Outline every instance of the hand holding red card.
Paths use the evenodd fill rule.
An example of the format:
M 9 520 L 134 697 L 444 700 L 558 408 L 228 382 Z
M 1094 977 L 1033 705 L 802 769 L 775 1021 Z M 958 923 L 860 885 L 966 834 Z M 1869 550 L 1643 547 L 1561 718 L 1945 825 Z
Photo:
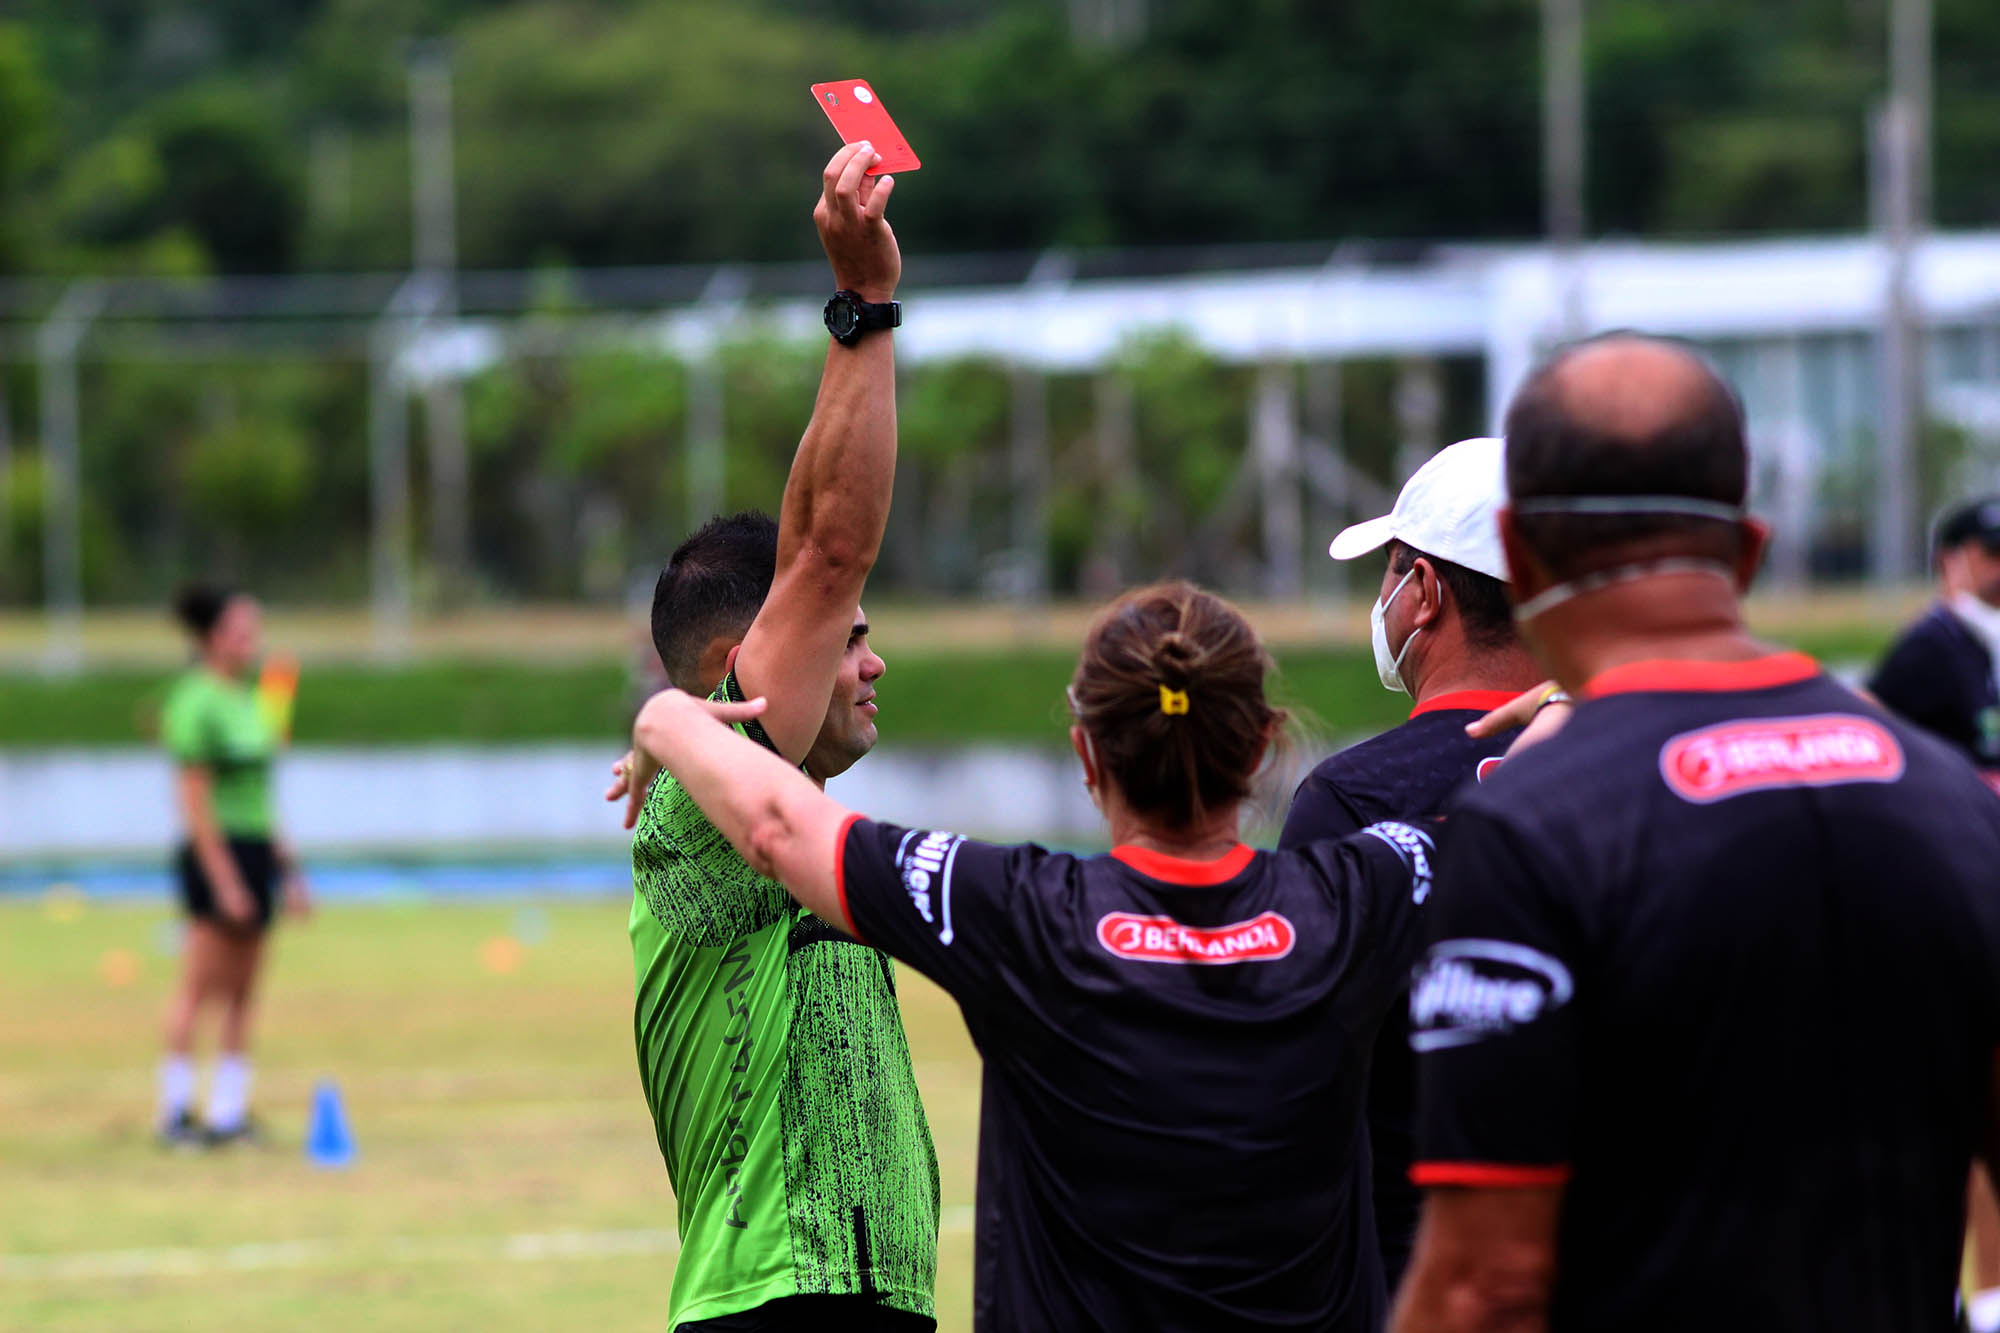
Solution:
M 891 300 L 902 269 L 894 233 L 884 215 L 897 181 L 894 176 L 867 177 L 864 170 L 879 159 L 872 145 L 858 143 L 838 149 L 823 172 L 823 192 L 813 214 L 838 287 L 872 303 Z
M 846 144 L 868 141 L 879 155 L 879 160 L 866 170 L 869 176 L 914 170 L 920 167 L 920 161 L 867 81 L 855 79 L 813 85 L 811 92 Z

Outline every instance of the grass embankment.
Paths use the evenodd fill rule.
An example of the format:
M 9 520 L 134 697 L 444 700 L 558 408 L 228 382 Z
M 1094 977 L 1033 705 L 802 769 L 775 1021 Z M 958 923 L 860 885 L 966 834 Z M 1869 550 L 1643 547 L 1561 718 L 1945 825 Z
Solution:
M 301 681 L 293 742 L 302 745 L 532 742 L 559 739 L 615 739 L 628 726 L 635 687 L 620 663 L 435 662 L 401 667 L 308 666 Z M 977 740 L 1058 742 L 1064 725 L 1063 690 L 1075 663 L 1072 652 L 1033 648 L 1005 653 L 894 655 L 880 688 L 884 739 L 895 744 L 949 744 Z M 0 675 L 0 746 L 125 745 L 148 743 L 167 678 L 157 671 L 118 669 L 67 677 Z M 1282 692 L 1336 729 L 1349 731 L 1395 719 L 1395 703 L 1375 685 L 1367 653 L 1351 650 L 1286 653 Z
M 625 731 L 636 696 L 627 663 L 609 656 L 578 661 L 444 657 L 387 667 L 352 660 L 306 661 L 293 740 L 301 745 L 535 742 L 560 739 L 614 740 Z M 1075 663 L 1075 647 L 1038 641 L 1022 645 L 987 643 L 961 649 L 928 644 L 904 650 L 901 636 L 883 636 L 890 671 L 881 684 L 883 737 L 888 744 L 943 745 L 979 740 L 1058 744 L 1064 723 L 1063 690 Z M 149 743 L 152 716 L 171 670 L 120 665 L 66 677 L 0 672 L 0 746 L 125 745 Z M 1322 645 L 1277 641 L 1278 694 L 1328 735 L 1347 735 L 1391 725 L 1405 710 L 1378 685 L 1366 641 Z M 1880 653 L 1897 623 L 1894 619 L 1778 620 L 1764 632 L 1837 664 L 1868 661 Z
M 160 1152 L 149 1140 L 158 1022 L 175 964 L 162 948 L 173 939 L 165 910 L 56 901 L 0 904 L 0 1252 L 0 1328 L 51 1330 L 219 1327 L 304 1330 L 659 1330 L 665 1327 L 676 1212 L 633 1067 L 626 905 L 336 907 L 278 936 L 263 1011 L 256 1103 L 275 1140 L 267 1149 L 192 1156 Z M 939 1293 L 943 1330 L 970 1328 L 971 1204 L 979 1067 L 956 1010 L 930 983 L 906 971 L 898 984 L 942 1169 L 946 1219 Z M 320 1172 L 301 1153 L 313 1082 L 337 1078 L 360 1154 L 351 1170 Z

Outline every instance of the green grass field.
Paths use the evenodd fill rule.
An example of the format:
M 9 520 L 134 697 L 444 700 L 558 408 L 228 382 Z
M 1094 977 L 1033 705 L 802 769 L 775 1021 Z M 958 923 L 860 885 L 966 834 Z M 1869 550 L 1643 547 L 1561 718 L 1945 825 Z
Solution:
M 533 907 L 517 967 L 496 974 L 483 956 L 490 941 L 518 932 L 520 905 L 336 906 L 276 936 L 259 1050 L 258 1109 L 273 1132 L 270 1146 L 212 1154 L 166 1154 L 149 1139 L 158 1022 L 174 963 L 165 908 L 13 901 L 0 907 L 0 1329 L 219 1329 L 664 1330 L 673 1254 L 674 1207 L 637 1083 L 630 1038 L 630 967 L 622 901 Z M 972 1196 L 979 1065 L 954 1006 L 927 982 L 906 972 L 900 993 L 943 1171 L 945 1218 L 939 1292 L 942 1329 L 969 1328 Z M 314 1080 L 338 1078 L 361 1155 L 352 1169 L 328 1173 L 309 1166 L 300 1151 Z

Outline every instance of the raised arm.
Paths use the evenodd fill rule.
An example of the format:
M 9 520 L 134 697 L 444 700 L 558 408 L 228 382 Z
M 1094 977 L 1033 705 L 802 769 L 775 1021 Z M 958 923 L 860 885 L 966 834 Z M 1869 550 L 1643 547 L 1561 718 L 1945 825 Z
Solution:
M 661 767 L 669 771 L 712 823 L 755 870 L 779 881 L 808 910 L 852 935 L 855 929 L 840 898 L 837 863 L 839 834 L 850 813 L 794 766 L 734 730 L 731 724 L 770 714 L 763 698 L 740 704 L 711 703 L 672 688 L 651 697 L 638 715 L 633 734 L 634 789 L 643 792 Z
M 781 507 L 776 571 L 772 589 L 740 649 L 734 668 L 745 695 L 769 700 L 762 724 L 779 753 L 795 765 L 803 759 L 821 728 L 867 575 L 878 555 L 891 499 L 896 447 L 892 332 L 867 333 L 852 347 L 830 342 L 815 410 L 792 465 Z M 877 156 L 867 144 L 844 146 L 828 163 L 814 217 L 838 287 L 876 303 L 890 301 L 900 276 L 900 254 L 884 213 L 894 178 L 864 176 Z

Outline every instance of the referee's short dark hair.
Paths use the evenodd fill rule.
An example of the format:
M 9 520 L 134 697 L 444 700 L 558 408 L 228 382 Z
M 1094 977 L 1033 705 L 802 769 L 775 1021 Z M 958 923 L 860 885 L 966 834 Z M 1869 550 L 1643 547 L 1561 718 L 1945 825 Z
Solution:
M 712 518 L 676 549 L 657 579 L 650 619 L 653 642 L 670 681 L 680 689 L 702 693 L 696 674 L 704 651 L 717 637 L 741 637 L 749 628 L 769 593 L 775 574 L 778 539 L 777 523 L 758 510 L 745 512 Z
M 1744 411 L 1733 389 L 1697 350 L 1675 340 L 1618 331 L 1566 346 L 1531 375 L 1510 404 L 1506 420 L 1506 475 L 1510 502 L 1539 497 L 1606 496 L 1673 496 L 1741 507 L 1747 498 L 1749 474 Z M 1516 531 L 1557 579 L 1566 579 L 1626 559 L 1673 554 L 1733 562 L 1739 550 L 1741 528 L 1728 520 L 1670 514 L 1517 514 Z M 1606 353 L 1625 356 L 1627 374 L 1578 374 L 1577 361 Z
M 1503 649 L 1519 641 L 1506 585 L 1501 580 L 1421 550 L 1399 540 L 1391 540 L 1389 552 L 1389 570 L 1399 577 L 1409 572 L 1419 557 L 1429 560 L 1450 595 L 1471 647 L 1491 651 Z

